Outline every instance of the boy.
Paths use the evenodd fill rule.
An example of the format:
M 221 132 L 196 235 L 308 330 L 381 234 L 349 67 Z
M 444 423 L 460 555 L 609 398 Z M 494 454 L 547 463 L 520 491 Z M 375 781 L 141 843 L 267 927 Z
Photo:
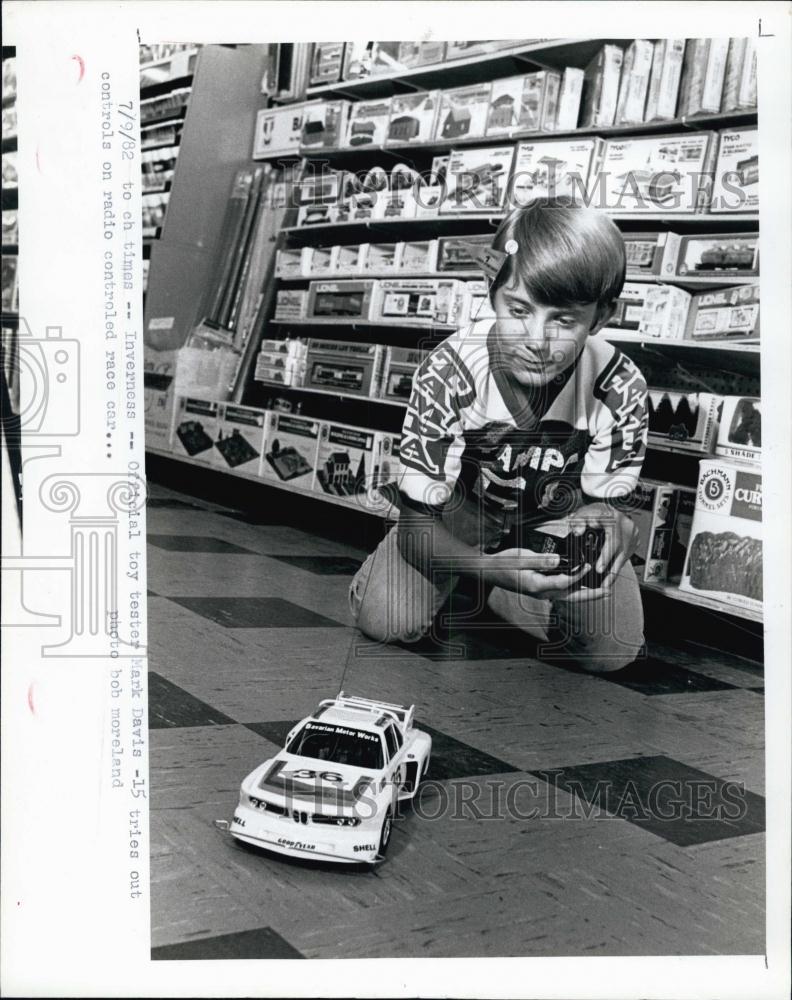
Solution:
M 643 614 L 637 580 L 629 560 L 638 534 L 624 507 L 637 482 L 646 448 L 646 384 L 632 361 L 595 333 L 608 323 L 624 283 L 626 262 L 621 233 L 608 217 L 563 198 L 544 198 L 509 213 L 480 262 L 490 278 L 490 300 L 496 314 L 452 335 L 430 353 L 416 374 L 403 428 L 401 459 L 404 471 L 399 487 L 400 521 L 358 571 L 350 589 L 350 604 L 358 625 L 367 636 L 383 641 L 414 642 L 424 635 L 463 574 L 482 580 L 491 607 L 508 621 L 551 642 L 542 655 L 565 658 L 590 671 L 611 671 L 633 662 L 643 643 Z M 604 574 L 600 585 L 580 586 L 591 565 L 569 575 L 559 571 L 558 555 L 536 555 L 525 543 L 529 529 L 562 516 L 576 535 L 594 527 L 604 529 L 605 542 L 593 569 Z

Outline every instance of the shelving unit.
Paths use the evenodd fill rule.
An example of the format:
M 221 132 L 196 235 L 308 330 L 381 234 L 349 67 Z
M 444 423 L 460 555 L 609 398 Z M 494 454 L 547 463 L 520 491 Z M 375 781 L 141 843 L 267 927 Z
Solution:
M 551 39 L 517 42 L 510 48 L 393 73 L 308 87 L 303 98 L 269 102 L 280 105 L 339 98 L 356 101 L 485 82 L 542 69 L 585 67 L 603 44 L 626 44 L 624 39 Z M 457 149 L 514 144 L 526 141 L 655 136 L 756 126 L 756 109 L 607 127 L 581 127 L 556 131 L 516 130 L 507 135 L 434 140 L 422 143 L 403 142 L 330 149 L 307 148 L 289 156 L 275 154 L 256 159 L 293 163 L 303 170 L 314 169 L 320 161 L 333 170 L 366 170 L 375 165 L 404 162 L 420 171 L 428 167 L 432 157 Z M 615 344 L 638 364 L 650 384 L 660 389 L 760 395 L 760 350 L 758 341 L 650 339 L 629 330 L 606 328 L 599 335 Z M 343 222 L 283 225 L 278 238 L 278 247 L 320 247 L 367 242 L 391 242 L 494 233 L 505 212 L 444 213 L 420 218 L 351 219 Z M 313 419 L 345 421 L 346 414 L 366 415 L 367 426 L 392 434 L 406 404 L 400 400 L 372 398 L 340 390 L 254 382 L 255 347 L 249 342 L 232 400 L 261 409 L 280 395 L 282 401 L 303 400 Z M 330 339 L 415 347 L 419 336 L 426 347 L 457 329 L 454 325 L 347 319 L 275 319 L 271 307 L 258 337 L 282 339 L 290 332 Z M 677 212 L 660 210 L 652 212 L 607 212 L 625 235 L 650 230 L 691 234 L 752 233 L 758 229 L 758 212 Z M 196 261 L 205 271 L 204 243 L 193 241 L 193 259 L 181 252 L 178 278 L 157 314 L 174 313 L 179 328 L 196 321 L 200 313 Z M 679 451 L 670 444 L 650 446 L 647 475 L 676 482 L 685 487 L 694 484 L 700 455 Z M 299 276 L 277 279 L 275 285 L 295 290 L 314 280 L 334 281 L 395 278 L 479 280 L 481 275 L 469 270 L 412 273 L 380 270 L 356 274 Z M 691 292 L 758 283 L 755 277 L 686 275 L 667 278 L 628 273 L 627 281 L 674 285 Z M 761 616 L 666 585 L 646 584 L 653 594 L 758 622 Z M 266 484 L 350 508 L 348 501 L 269 480 Z M 176 234 L 189 227 L 184 218 L 174 226 L 172 203 L 162 236 L 167 243 L 169 231 L 177 254 Z M 188 183 L 178 165 L 172 184 L 174 192 Z M 205 467 L 205 463 L 178 456 L 178 460 Z M 190 127 L 191 111 L 185 117 L 185 134 Z M 165 450 L 152 449 L 155 453 L 172 457 Z M 257 480 L 249 472 L 241 478 Z M 194 196 L 199 186 L 193 176 Z

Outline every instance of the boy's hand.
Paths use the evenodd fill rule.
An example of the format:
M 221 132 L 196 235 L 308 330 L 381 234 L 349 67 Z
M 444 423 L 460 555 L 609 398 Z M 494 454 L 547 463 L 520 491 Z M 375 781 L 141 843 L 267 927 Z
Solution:
M 488 582 L 505 590 L 526 594 L 541 599 L 557 599 L 581 580 L 591 567 L 587 565 L 574 575 L 552 573 L 559 565 L 560 560 L 558 554 L 539 554 L 527 549 L 514 548 L 491 554 L 487 558 L 485 577 Z
M 569 517 L 571 533 L 582 536 L 588 527 L 601 527 L 605 533 L 605 540 L 594 568 L 597 572 L 605 574 L 599 588 L 586 588 L 569 595 L 564 599 L 570 602 L 578 602 L 595 600 L 609 593 L 618 575 L 635 549 L 638 539 L 638 529 L 630 518 L 625 514 L 612 508 L 604 503 L 594 503 L 579 508 Z

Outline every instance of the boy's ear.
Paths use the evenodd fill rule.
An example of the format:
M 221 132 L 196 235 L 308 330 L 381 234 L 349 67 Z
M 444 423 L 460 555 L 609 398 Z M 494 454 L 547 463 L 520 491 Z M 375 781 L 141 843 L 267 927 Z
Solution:
M 614 300 L 600 312 L 588 335 L 592 336 L 596 334 L 610 322 L 617 310 L 617 300 Z

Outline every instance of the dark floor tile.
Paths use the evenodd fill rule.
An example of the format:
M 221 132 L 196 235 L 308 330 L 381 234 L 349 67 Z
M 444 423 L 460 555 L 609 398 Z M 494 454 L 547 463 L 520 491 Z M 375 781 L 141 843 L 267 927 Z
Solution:
M 416 725 L 418 729 L 424 730 L 432 736 L 432 745 L 430 765 L 427 778 L 439 781 L 516 772 L 519 768 L 472 747 L 419 721 Z M 247 728 L 280 747 L 284 744 L 287 735 L 299 720 L 245 723 Z
M 280 555 L 268 553 L 267 557 L 280 561 L 297 568 L 302 569 L 317 575 L 330 575 L 353 576 L 361 566 L 361 560 L 342 556 L 302 556 Z
M 405 644 L 403 648 L 433 661 L 456 660 L 520 659 L 535 656 L 536 640 L 515 627 L 501 626 L 478 620 L 465 628 L 452 626 L 447 628 L 440 624 L 436 625 L 432 634 L 415 643 Z
M 265 927 L 258 929 L 227 934 L 170 945 L 151 948 L 151 960 L 254 959 L 303 959 L 303 954 L 271 928 Z
M 341 623 L 281 598 L 231 597 L 168 597 L 175 603 L 225 628 L 287 628 L 344 627 Z
M 181 552 L 258 555 L 258 553 L 233 544 L 221 539 L 208 536 L 157 534 L 148 534 L 147 541 L 156 547 L 170 551 Z
M 715 776 L 665 756 L 642 757 L 601 762 L 533 772 L 539 778 L 577 796 L 582 801 L 644 829 L 680 847 L 686 847 L 761 832 L 765 829 L 765 799 L 743 789 L 735 782 L 725 782 Z
M 154 729 L 234 724 L 235 720 L 218 711 L 153 671 L 149 671 L 148 680 L 149 728 Z
M 603 679 L 646 695 L 662 695 L 688 693 L 710 692 L 736 689 L 733 684 L 703 675 L 675 664 L 651 655 L 636 661 L 623 669 L 598 675 Z

